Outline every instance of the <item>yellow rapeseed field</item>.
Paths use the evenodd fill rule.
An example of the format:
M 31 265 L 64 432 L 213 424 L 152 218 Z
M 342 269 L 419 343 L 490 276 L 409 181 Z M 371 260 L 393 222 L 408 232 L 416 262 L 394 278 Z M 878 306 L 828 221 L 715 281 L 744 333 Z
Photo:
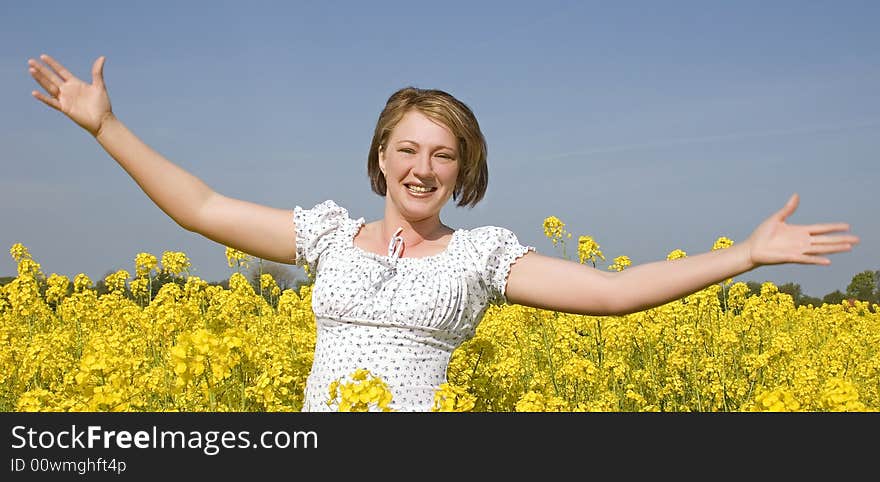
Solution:
M 517 305 L 490 306 L 475 335 L 452 354 L 446 383 L 436 391 L 434 411 L 880 411 L 880 307 L 862 302 L 795 307 L 791 297 L 765 282 L 759 296 L 751 296 L 745 283 L 729 280 L 665 305 L 630 315 L 596 317 L 554 312 Z M 236 268 L 225 290 L 188 274 L 189 261 L 183 252 L 164 252 L 160 259 L 146 252 L 136 255 L 134 279 L 123 269 L 104 279 L 110 292 L 99 296 L 87 275 L 76 275 L 71 294 L 69 278 L 52 273 L 47 279 L 24 245 L 16 244 L 9 251 L 18 266 L 18 277 L 0 289 L 0 409 L 7 411 L 300 411 L 305 383 L 311 365 L 315 340 L 310 285 L 281 291 L 271 276 L 263 274 L 257 292 L 241 273 L 250 257 L 227 247 L 228 266 Z M 383 381 L 363 369 L 331 385 L 327 400 L 336 399 L 341 410 L 386 410 L 394 395 Z M 606 257 L 591 236 L 578 237 L 577 261 L 594 265 Z M 565 254 L 566 225 L 554 216 L 544 220 L 544 234 Z M 175 277 L 180 283 L 166 283 L 151 300 L 152 284 L 159 272 Z M 627 256 L 617 256 L 607 269 L 621 271 L 632 264 Z M 722 236 L 712 249 L 724 249 L 734 243 Z M 671 251 L 668 260 L 687 256 L 682 250 Z

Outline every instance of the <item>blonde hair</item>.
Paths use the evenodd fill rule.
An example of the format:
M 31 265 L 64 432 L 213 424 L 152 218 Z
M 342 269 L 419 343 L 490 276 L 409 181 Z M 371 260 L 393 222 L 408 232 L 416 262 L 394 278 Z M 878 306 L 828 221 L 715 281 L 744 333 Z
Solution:
M 408 111 L 415 110 L 447 127 L 458 140 L 459 171 L 452 197 L 458 201 L 457 206 L 474 206 L 484 197 L 488 183 L 487 149 L 486 142 L 475 116 L 469 107 L 451 95 L 441 90 L 406 87 L 397 91 L 390 96 L 378 119 L 368 156 L 367 169 L 373 191 L 384 197 L 387 190 L 386 179 L 379 166 L 378 155 L 380 149 L 385 149 L 392 131 Z

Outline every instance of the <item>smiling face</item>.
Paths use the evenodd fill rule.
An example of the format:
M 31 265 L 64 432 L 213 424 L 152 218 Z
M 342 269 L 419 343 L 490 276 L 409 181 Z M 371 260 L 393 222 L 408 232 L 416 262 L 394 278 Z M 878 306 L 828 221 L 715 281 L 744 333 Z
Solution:
M 454 191 L 459 171 L 459 160 L 458 143 L 454 134 L 446 127 L 416 110 L 409 110 L 391 132 L 386 145 L 379 149 L 379 166 L 386 178 L 388 202 L 393 203 L 400 215 L 411 222 L 421 221 L 433 217 L 439 217 L 440 212 Z

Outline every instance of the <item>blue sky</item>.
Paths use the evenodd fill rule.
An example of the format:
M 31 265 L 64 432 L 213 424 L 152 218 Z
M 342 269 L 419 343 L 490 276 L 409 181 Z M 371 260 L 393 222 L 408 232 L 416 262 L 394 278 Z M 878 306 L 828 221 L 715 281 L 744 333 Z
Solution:
M 371 192 L 366 174 L 366 155 L 377 116 L 391 92 L 408 85 L 446 90 L 468 104 L 478 117 L 489 146 L 490 181 L 486 198 L 472 210 L 447 206 L 440 217 L 450 227 L 505 226 L 543 254 L 563 256 L 542 234 L 543 218 L 557 215 L 574 236 L 593 235 L 608 259 L 627 254 L 635 264 L 661 260 L 675 248 L 692 255 L 709 250 L 719 235 L 741 242 L 796 191 L 802 200 L 790 223 L 849 222 L 862 241 L 852 252 L 830 255 L 831 266 L 789 265 L 760 267 L 735 279 L 797 283 L 815 297 L 846 286 L 855 273 L 880 267 L 880 229 L 877 213 L 880 137 L 880 3 L 870 1 L 682 2 L 82 2 L 4 3 L 0 17 L 0 163 L 0 247 L 0 276 L 16 273 L 8 248 L 18 241 L 27 246 L 46 274 L 87 274 L 95 281 L 111 269 L 133 270 L 138 252 L 186 251 L 193 263 L 192 273 L 212 282 L 229 276 L 223 246 L 182 229 L 164 214 L 82 128 L 29 96 L 38 86 L 27 73 L 27 59 L 48 52 L 80 78 L 89 79 L 93 59 L 106 55 L 105 78 L 115 114 L 149 145 L 223 194 L 280 208 L 309 207 L 329 198 L 370 222 L 382 217 L 384 200 Z

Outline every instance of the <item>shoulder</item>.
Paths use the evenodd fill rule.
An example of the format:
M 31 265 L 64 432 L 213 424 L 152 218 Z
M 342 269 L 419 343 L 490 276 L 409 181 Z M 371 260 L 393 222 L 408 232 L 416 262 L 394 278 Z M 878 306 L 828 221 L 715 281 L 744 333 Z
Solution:
M 325 211 L 338 211 L 348 213 L 347 209 L 341 206 L 335 201 L 331 199 L 328 199 L 319 203 L 310 209 L 324 212 Z
M 347 210 L 332 199 L 328 199 L 307 210 L 297 205 L 294 210 L 295 238 L 297 253 L 297 264 L 306 264 L 313 265 L 321 256 L 325 252 L 339 246 L 355 227 L 358 221 L 351 219 Z
M 514 232 L 507 228 L 496 226 L 482 226 L 467 231 L 467 236 L 472 253 L 477 257 L 476 263 L 482 279 L 489 290 L 489 301 L 494 304 L 503 304 L 506 300 L 506 284 L 512 266 L 520 258 L 530 251 L 536 251 L 534 247 L 521 244 Z
M 509 229 L 503 227 L 490 225 L 464 230 L 469 241 L 474 245 L 481 248 L 490 249 L 514 243 L 518 243 L 518 239 L 515 233 Z
M 498 226 L 483 226 L 463 231 L 470 251 L 480 259 L 480 264 L 492 266 L 507 263 L 528 251 L 535 251 L 534 247 L 521 244 L 516 234 L 510 229 Z
M 313 208 L 305 209 L 298 205 L 294 209 L 294 224 L 296 225 L 297 237 L 303 236 L 306 239 L 314 239 L 337 231 L 341 228 L 354 224 L 354 220 L 352 220 L 347 209 L 341 206 L 331 199 L 317 203 Z
M 316 204 L 311 208 L 306 209 L 298 205 L 294 208 L 294 216 L 296 220 L 302 219 L 303 221 L 330 220 L 335 220 L 350 219 L 349 211 L 330 198 Z

